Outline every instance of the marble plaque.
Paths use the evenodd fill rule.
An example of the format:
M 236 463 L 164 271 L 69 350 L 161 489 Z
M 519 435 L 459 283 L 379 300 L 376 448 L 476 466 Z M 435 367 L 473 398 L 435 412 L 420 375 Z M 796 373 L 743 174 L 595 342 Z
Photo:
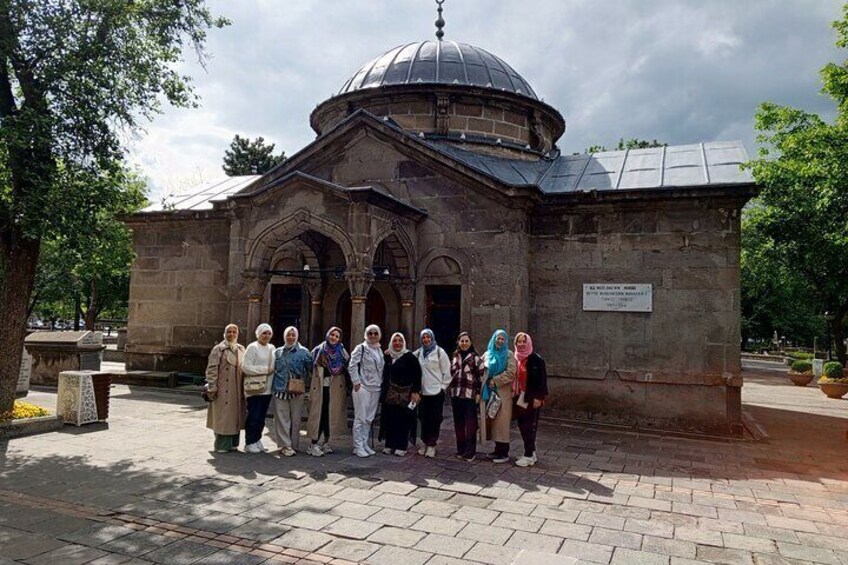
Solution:
M 648 312 L 652 312 L 652 284 L 633 284 L 621 283 L 617 284 L 597 283 L 597 284 L 583 284 L 583 311 L 590 311 Z

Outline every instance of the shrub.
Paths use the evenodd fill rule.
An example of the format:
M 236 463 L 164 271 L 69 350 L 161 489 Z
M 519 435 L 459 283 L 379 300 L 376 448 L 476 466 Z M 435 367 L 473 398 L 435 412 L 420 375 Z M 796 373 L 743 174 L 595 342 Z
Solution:
M 792 371 L 798 373 L 807 373 L 812 372 L 812 365 L 811 361 L 807 360 L 799 360 L 792 361 L 791 368 Z
M 823 364 L 822 376 L 823 376 L 829 379 L 842 379 L 844 376 L 844 371 L 843 367 L 840 362 L 836 361 L 831 361 Z
M 799 360 L 808 360 L 813 358 L 813 353 L 806 352 L 800 351 L 790 351 L 785 354 L 792 359 Z

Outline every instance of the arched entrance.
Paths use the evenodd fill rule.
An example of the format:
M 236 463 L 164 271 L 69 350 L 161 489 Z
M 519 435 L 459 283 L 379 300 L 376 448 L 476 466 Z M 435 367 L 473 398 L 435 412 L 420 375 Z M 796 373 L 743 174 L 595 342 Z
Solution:
M 343 342 L 349 353 L 354 346 L 364 341 L 362 335 L 351 336 L 352 304 L 350 290 L 345 290 L 340 297 L 337 305 L 336 320 L 340 320 L 340 326 L 344 334 Z M 365 320 L 366 326 L 370 324 L 377 324 L 385 333 L 386 321 L 386 305 L 381 293 L 372 287 L 369 291 L 366 299 L 365 310 Z M 386 345 L 386 340 L 387 336 L 383 335 L 383 345 Z

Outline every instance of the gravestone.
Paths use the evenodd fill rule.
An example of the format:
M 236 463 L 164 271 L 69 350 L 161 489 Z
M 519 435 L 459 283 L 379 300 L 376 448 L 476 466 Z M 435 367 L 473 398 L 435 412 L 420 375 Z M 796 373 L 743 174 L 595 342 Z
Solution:
M 68 331 L 64 332 L 39 332 L 28 335 L 25 341 L 27 350 L 32 356 L 31 384 L 48 385 L 53 386 L 57 385 L 59 373 L 66 371 L 99 371 L 102 359 L 102 353 L 105 348 L 103 344 L 102 333 L 87 331 Z
M 33 358 L 24 348 L 16 391 L 16 397 L 21 398 L 27 396 L 30 386 Z

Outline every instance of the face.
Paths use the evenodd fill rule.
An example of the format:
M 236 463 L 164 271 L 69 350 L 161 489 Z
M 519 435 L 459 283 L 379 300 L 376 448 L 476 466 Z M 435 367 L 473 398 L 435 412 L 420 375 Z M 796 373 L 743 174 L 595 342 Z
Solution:
M 369 330 L 367 333 L 367 337 L 368 341 L 373 342 L 375 342 L 379 340 L 379 332 L 375 330 Z
M 526 337 L 524 334 L 520 334 L 516 339 L 516 346 L 520 348 L 522 348 L 526 345 L 527 341 Z
M 285 335 L 285 340 L 287 345 L 292 346 L 297 340 L 297 335 L 295 331 L 293 330 L 289 330 Z
M 269 330 L 268 330 L 261 332 L 259 335 L 258 340 L 261 345 L 267 345 L 269 342 L 272 336 L 272 332 Z
M 233 342 L 237 340 L 239 332 L 237 327 L 233 326 L 226 329 L 225 335 L 225 339 L 230 342 Z
M 421 340 L 422 344 L 426 347 L 431 345 L 432 341 L 430 334 L 426 333 L 422 335 Z
M 400 351 L 403 349 L 404 343 L 403 339 L 399 336 L 394 336 L 392 340 L 392 346 L 395 351 Z
M 495 342 L 497 347 L 499 348 L 503 346 L 505 342 L 505 338 L 504 334 L 498 334 L 498 335 Z
M 471 341 L 469 337 L 464 335 L 464 336 L 460 337 L 458 343 L 460 350 L 465 351 L 469 349 L 471 345 Z
M 327 338 L 330 345 L 334 345 L 338 343 L 340 341 L 341 335 L 339 332 L 334 330 L 334 331 L 330 332 Z

